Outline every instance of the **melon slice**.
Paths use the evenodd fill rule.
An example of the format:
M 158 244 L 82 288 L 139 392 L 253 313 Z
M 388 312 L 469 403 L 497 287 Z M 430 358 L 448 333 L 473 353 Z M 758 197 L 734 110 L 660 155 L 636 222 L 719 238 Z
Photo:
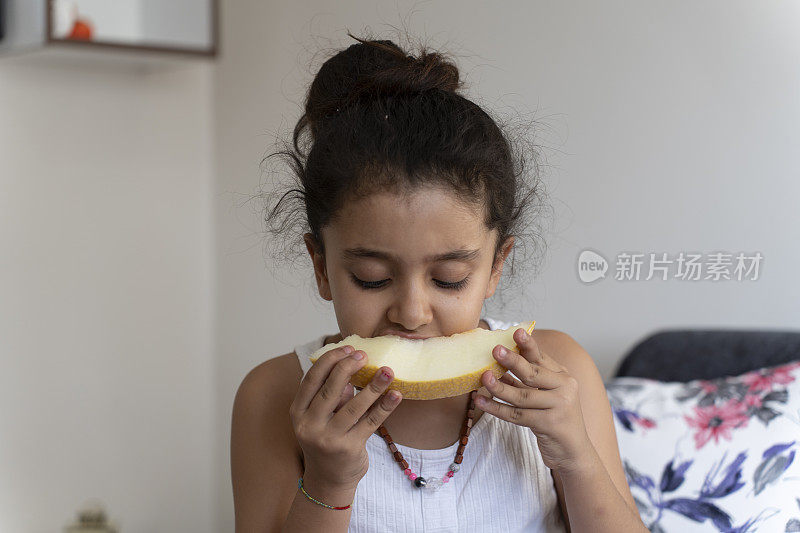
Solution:
M 356 350 L 363 350 L 367 355 L 367 363 L 349 379 L 355 388 L 364 388 L 381 366 L 391 367 L 395 376 L 387 390 L 399 390 L 406 400 L 426 400 L 456 396 L 482 387 L 481 374 L 490 369 L 497 379 L 509 370 L 496 361 L 492 354 L 493 349 L 498 343 L 519 354 L 512 334 L 521 327 L 531 333 L 536 321 L 529 321 L 507 329 L 489 330 L 478 328 L 448 336 L 434 337 L 426 339 L 409 339 L 393 335 L 365 338 L 353 334 L 338 342 L 325 345 L 310 355 L 310 362 L 315 363 L 326 351 L 349 344 Z

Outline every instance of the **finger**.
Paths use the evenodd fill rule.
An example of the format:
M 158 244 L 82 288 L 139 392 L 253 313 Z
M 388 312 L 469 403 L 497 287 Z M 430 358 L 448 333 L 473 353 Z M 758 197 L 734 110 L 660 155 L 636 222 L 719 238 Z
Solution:
M 329 424 L 340 431 L 344 432 L 352 430 L 355 425 L 371 405 L 386 391 L 394 376 L 391 368 L 385 366 L 378 369 L 366 386 L 345 405 L 330 419 Z
M 314 420 L 326 423 L 330 420 L 334 408 L 338 404 L 345 386 L 350 379 L 362 366 L 366 364 L 368 359 L 362 350 L 356 350 L 354 354 L 364 354 L 361 360 L 357 360 L 352 357 L 345 357 L 336 363 L 325 381 L 320 387 L 317 393 L 312 400 L 307 411 L 307 416 Z
M 378 428 L 402 401 L 402 394 L 395 390 L 389 390 L 387 393 L 380 396 L 374 401 L 371 407 L 357 422 L 347 433 L 354 434 L 362 441 L 366 441 L 368 437 L 374 433 Z M 366 387 L 356 396 L 360 396 L 366 392 L 369 394 L 368 399 L 373 397 L 375 391 L 370 391 L 370 387 Z
M 402 399 L 401 395 L 396 391 L 392 391 L 380 397 L 363 417 L 350 429 L 349 433 L 356 434 L 361 441 L 366 441 L 368 437 L 374 433 L 378 428 L 400 403 Z M 398 395 L 395 400 L 394 394 Z
M 349 381 L 345 386 L 338 404 L 334 411 L 335 413 L 344 406 L 349 400 L 353 398 L 354 394 L 354 387 Z
M 515 424 L 529 427 L 533 427 L 539 425 L 538 421 L 542 415 L 548 411 L 548 409 L 527 408 L 504 404 L 480 395 L 476 400 L 476 405 L 485 412 L 497 417 Z
M 547 409 L 557 406 L 560 398 L 552 391 L 548 389 L 541 389 L 528 387 L 517 380 L 513 380 L 520 384 L 506 383 L 502 379 L 493 383 L 489 383 L 490 372 L 485 372 L 482 377 L 482 380 L 487 389 L 493 396 L 516 406 L 524 408 L 541 409 Z M 508 380 L 514 379 L 509 377 Z
M 497 380 L 507 384 L 520 387 L 525 387 L 525 385 L 520 382 L 517 378 L 513 376 L 511 372 L 506 372 Z
M 372 405 L 387 391 L 394 377 L 394 372 L 387 366 L 383 366 L 378 369 L 364 388 L 360 390 L 357 394 L 332 417 L 329 423 L 340 431 L 352 431 L 358 422 Z M 394 396 L 381 398 L 386 404 L 386 408 L 393 408 L 397 406 L 390 401 Z M 372 429 L 373 433 L 381 423 Z M 398 391 L 393 392 L 400 395 Z
M 296 393 L 294 403 L 300 412 L 308 410 L 313 399 L 323 384 L 327 379 L 335 364 L 344 359 L 350 356 L 345 349 L 352 350 L 353 346 L 340 346 L 340 347 L 327 351 L 314 363 L 303 377 Z
M 502 345 L 497 345 L 492 352 L 497 361 L 506 368 L 514 373 L 523 384 L 529 387 L 548 389 L 556 388 L 562 384 L 562 377 L 556 372 L 538 364 L 530 362 L 522 355 L 512 351 L 508 351 L 503 356 L 501 351 Z
M 517 345 L 520 354 L 531 362 L 539 364 L 556 372 L 567 370 L 562 365 L 551 357 L 544 351 L 540 347 L 536 340 L 522 328 L 518 328 L 514 333 L 513 337 Z

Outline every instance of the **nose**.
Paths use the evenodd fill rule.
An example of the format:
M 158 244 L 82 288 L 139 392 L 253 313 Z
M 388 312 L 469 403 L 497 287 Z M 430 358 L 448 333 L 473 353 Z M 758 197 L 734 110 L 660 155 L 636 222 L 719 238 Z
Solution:
M 409 280 L 395 284 L 396 290 L 393 296 L 393 300 L 388 310 L 387 317 L 389 321 L 410 331 L 415 331 L 432 322 L 432 311 L 429 298 L 430 296 L 422 283 L 412 280 Z

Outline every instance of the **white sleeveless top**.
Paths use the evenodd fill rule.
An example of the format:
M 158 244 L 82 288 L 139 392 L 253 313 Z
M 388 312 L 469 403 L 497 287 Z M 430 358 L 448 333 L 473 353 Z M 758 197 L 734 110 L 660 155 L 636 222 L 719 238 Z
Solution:
M 472 428 L 459 470 L 450 481 L 434 492 L 415 487 L 397 464 L 383 439 L 373 432 L 365 443 L 369 458 L 369 472 L 359 481 L 352 506 L 349 533 L 420 532 L 477 532 L 481 533 L 500 532 L 566 532 L 550 470 L 543 462 L 535 434 L 529 429 L 484 413 Z M 453 462 L 459 441 L 440 449 L 417 449 L 395 443 L 412 471 L 426 478 L 443 476 Z M 295 348 L 304 375 L 311 366 L 309 355 L 322 346 L 327 335 L 322 336 Z M 507 328 L 518 325 L 483 317 L 491 330 Z

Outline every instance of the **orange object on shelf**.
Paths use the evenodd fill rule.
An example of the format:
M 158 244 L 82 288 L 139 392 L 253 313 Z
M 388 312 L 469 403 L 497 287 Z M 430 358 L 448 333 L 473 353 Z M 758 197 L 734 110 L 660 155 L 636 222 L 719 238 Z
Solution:
M 92 27 L 88 20 L 82 19 L 77 19 L 75 22 L 71 31 L 67 38 L 75 40 L 91 40 L 92 34 Z

